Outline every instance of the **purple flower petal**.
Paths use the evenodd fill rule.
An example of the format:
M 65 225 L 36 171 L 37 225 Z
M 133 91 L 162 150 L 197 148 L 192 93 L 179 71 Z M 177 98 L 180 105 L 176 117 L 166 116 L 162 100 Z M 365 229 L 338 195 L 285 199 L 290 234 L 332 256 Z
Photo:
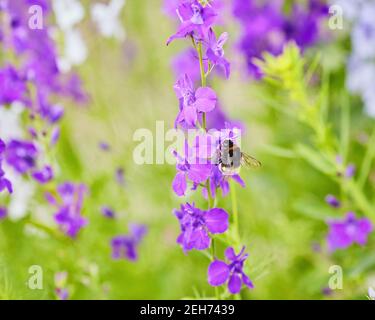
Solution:
M 229 266 L 225 263 L 221 261 L 217 260 L 215 260 L 209 265 L 208 272 L 208 283 L 212 286 L 219 286 L 225 283 L 228 279 L 230 271 Z
M 237 273 L 233 273 L 229 280 L 228 285 L 228 289 L 230 293 L 235 294 L 239 293 L 241 290 L 242 283 L 241 278 Z
M 177 173 L 173 181 L 172 186 L 173 189 L 177 196 L 184 196 L 187 188 L 186 177 L 184 172 L 181 172 Z
M 219 208 L 214 208 L 210 210 L 205 214 L 205 220 L 207 228 L 210 232 L 214 234 L 221 233 L 225 232 L 228 229 L 229 225 L 229 217 L 228 213 L 224 210 Z

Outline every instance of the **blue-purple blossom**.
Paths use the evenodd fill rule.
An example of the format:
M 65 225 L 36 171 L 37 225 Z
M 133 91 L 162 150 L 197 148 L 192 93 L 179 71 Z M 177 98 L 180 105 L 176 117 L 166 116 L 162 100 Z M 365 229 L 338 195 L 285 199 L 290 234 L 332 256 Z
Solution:
M 217 98 L 216 94 L 214 90 L 208 87 L 200 87 L 195 92 L 194 86 L 192 81 L 186 73 L 185 75 L 178 80 L 174 86 L 175 91 L 178 98 L 180 102 L 180 111 L 176 119 L 176 125 L 181 125 L 184 127 L 195 127 L 198 117 L 200 113 L 204 113 L 212 111 L 215 107 L 217 102 Z
M 36 164 L 36 159 L 38 155 L 38 151 L 36 147 L 33 142 L 20 140 L 14 140 L 16 139 L 10 141 L 7 145 L 6 151 L 5 153 L 5 157 L 7 164 L 21 174 L 26 173 L 35 168 Z
M 176 169 L 177 169 L 177 173 L 173 181 L 172 186 L 175 193 L 179 196 L 184 196 L 186 192 L 187 188 L 187 182 L 188 180 L 195 184 L 199 184 L 204 182 L 210 177 L 212 169 L 212 165 L 206 161 L 207 162 L 201 162 L 201 160 L 193 150 L 193 149 L 188 147 L 186 142 L 185 148 L 185 152 L 184 156 L 180 156 L 177 152 L 174 152 L 177 162 Z
M 228 33 L 224 32 L 224 33 L 220 35 L 218 39 L 216 39 L 216 35 L 212 29 L 210 29 L 208 33 L 208 41 L 206 54 L 209 61 L 213 66 L 218 66 L 223 67 L 226 78 L 228 78 L 230 74 L 230 64 L 224 57 L 224 51 L 223 47 L 228 38 Z
M 103 216 L 110 219 L 114 219 L 116 214 L 115 215 L 115 211 L 111 208 L 107 206 L 104 206 L 101 208 L 101 212 Z
M 0 105 L 9 105 L 17 101 L 22 102 L 25 104 L 29 104 L 27 84 L 27 80 L 25 76 L 20 74 L 14 67 L 8 65 L 0 69 Z
M 176 33 L 174 34 L 168 39 L 167 44 L 178 38 L 184 38 L 188 36 L 194 37 L 196 40 L 200 41 L 206 38 L 209 29 L 215 21 L 217 14 L 211 6 L 207 6 L 203 7 L 198 0 L 187 0 L 179 5 L 176 12 L 181 23 Z
M 6 218 L 7 216 L 7 209 L 4 207 L 0 207 L 0 220 L 2 220 Z
M 356 243 L 362 246 L 364 246 L 367 242 L 368 235 L 373 231 L 373 226 L 370 220 L 366 218 L 357 218 L 353 212 L 349 212 L 346 217 L 342 220 L 334 220 L 328 221 L 329 228 L 329 232 L 327 236 L 328 250 L 332 252 L 338 249 L 343 249 L 347 248 L 353 244 Z
M 56 210 L 57 210 L 54 215 L 55 222 L 59 225 L 60 229 L 68 236 L 72 238 L 75 238 L 80 230 L 88 223 L 87 219 L 82 216 L 82 208 L 85 194 L 87 193 L 87 189 L 85 185 L 81 184 L 74 184 L 70 182 L 65 183 L 61 184 L 57 187 L 57 196 L 50 193 L 46 193 L 46 198 L 51 205 L 55 206 Z
M 123 258 L 127 259 L 131 261 L 136 261 L 138 258 L 138 254 L 137 250 L 140 243 L 144 237 L 147 233 L 147 228 L 145 225 L 137 224 L 131 224 L 129 227 L 130 234 L 126 235 L 122 235 L 114 237 L 111 241 L 112 253 L 112 259 L 119 259 Z
M 181 245 L 184 251 L 188 251 L 193 249 L 202 250 L 209 248 L 211 243 L 210 234 L 219 234 L 227 231 L 229 224 L 229 215 L 225 210 L 218 208 L 209 209 L 208 211 L 204 211 L 198 208 L 196 208 L 194 204 L 185 203 L 187 204 L 181 206 L 180 210 L 174 210 L 174 213 L 178 219 L 180 224 L 181 232 L 177 239 L 177 243 Z
M 331 207 L 335 208 L 339 208 L 341 206 L 341 202 L 334 196 L 329 194 L 329 195 L 326 196 L 325 200 Z
M 227 283 L 228 289 L 230 293 L 235 294 L 240 293 L 242 286 L 242 284 L 246 285 L 250 289 L 254 288 L 254 285 L 244 271 L 243 272 L 244 263 L 248 256 L 248 254 L 244 254 L 245 247 L 242 248 L 241 252 L 237 255 L 232 247 L 228 247 L 225 252 L 225 256 L 228 262 L 217 260 L 213 261 L 209 266 L 208 271 L 208 281 L 211 286 L 219 286 Z
M 34 171 L 32 174 L 32 176 L 35 180 L 41 184 L 45 184 L 49 182 L 53 179 L 54 175 L 53 174 L 53 170 L 51 166 L 45 165 L 42 169 Z

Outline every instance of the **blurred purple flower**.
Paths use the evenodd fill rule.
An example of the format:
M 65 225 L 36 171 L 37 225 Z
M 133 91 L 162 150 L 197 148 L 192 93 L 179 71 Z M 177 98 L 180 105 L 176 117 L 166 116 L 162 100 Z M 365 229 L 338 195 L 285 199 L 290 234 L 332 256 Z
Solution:
M 339 208 L 341 205 L 340 201 L 334 196 L 329 194 L 329 195 L 326 196 L 325 200 L 331 207 L 335 208 Z
M 54 216 L 55 221 L 60 227 L 63 232 L 68 236 L 72 238 L 75 238 L 80 230 L 82 228 L 86 225 L 88 221 L 81 214 L 82 207 L 85 193 L 87 192 L 86 186 L 82 184 L 74 184 L 70 182 L 66 182 L 59 185 L 57 189 L 58 198 L 53 195 L 49 193 L 46 194 L 46 198 L 49 203 L 57 208 L 57 210 Z
M 241 290 L 242 284 L 245 284 L 250 289 L 254 288 L 253 284 L 247 275 L 244 273 L 243 268 L 244 263 L 248 256 L 248 254 L 244 254 L 245 247 L 243 247 L 240 253 L 236 255 L 233 248 L 231 247 L 226 249 L 225 254 L 226 258 L 229 262 L 227 263 L 223 261 L 217 260 L 213 261 L 209 266 L 208 271 L 208 281 L 211 286 L 218 286 L 222 285 L 228 281 L 228 289 L 230 293 L 235 294 L 239 293 Z
M 207 33 L 209 29 L 214 22 L 217 15 L 211 6 L 207 6 L 203 7 L 198 0 L 186 0 L 185 2 L 181 3 L 178 7 L 176 11 L 181 23 L 176 33 L 169 38 L 167 42 L 167 45 L 177 38 L 183 38 L 187 36 L 191 36 L 200 41 L 207 37 Z
M 329 232 L 327 236 L 328 250 L 332 252 L 338 249 L 344 249 L 350 246 L 355 243 L 357 243 L 362 246 L 366 244 L 368 235 L 372 232 L 373 228 L 372 224 L 370 220 L 366 218 L 356 218 L 354 212 L 349 212 L 344 220 L 336 220 L 328 221 L 329 228 Z
M 131 224 L 129 227 L 130 231 L 130 235 L 122 235 L 114 237 L 111 242 L 112 250 L 112 258 L 115 259 L 125 258 L 131 261 L 136 261 L 138 258 L 137 248 L 139 244 L 147 233 L 147 228 L 145 225 L 137 224 Z
M 68 300 L 69 296 L 69 293 L 67 289 L 65 288 L 55 288 L 55 292 L 57 296 L 60 300 Z
M 103 206 L 101 209 L 102 214 L 104 217 L 112 219 L 115 218 L 115 214 L 114 210 L 107 206 Z
M 115 178 L 118 184 L 122 186 L 126 185 L 125 184 L 124 169 L 120 167 L 118 167 L 115 172 Z
M 211 239 L 209 234 L 218 234 L 223 233 L 228 229 L 229 223 L 229 215 L 225 210 L 218 208 L 214 208 L 207 211 L 204 211 L 197 208 L 192 204 L 187 203 L 181 206 L 180 210 L 173 210 L 180 223 L 181 233 L 177 239 L 177 243 L 181 245 L 184 251 L 188 251 L 193 249 L 202 250 L 209 248 L 211 243 Z
M 345 177 L 347 178 L 351 178 L 355 175 L 356 169 L 355 165 L 351 164 L 349 164 L 346 168 L 345 173 Z
M 30 103 L 30 102 L 27 96 L 28 92 L 27 87 L 27 79 L 18 72 L 14 67 L 8 65 L 0 69 L 0 105 L 9 105 L 16 101 L 22 102 L 27 105 Z
M 52 168 L 50 166 L 46 165 L 40 170 L 34 171 L 32 174 L 32 176 L 35 180 L 41 184 L 43 184 L 47 183 L 53 179 L 53 177 L 54 177 Z
M 110 149 L 110 145 L 106 142 L 103 141 L 99 142 L 99 148 L 103 151 L 109 151 Z
M 6 218 L 7 216 L 7 209 L 4 207 L 0 207 L 0 220 L 2 220 Z
M 5 158 L 8 165 L 15 169 L 18 173 L 22 174 L 26 173 L 30 170 L 35 168 L 37 155 L 38 155 L 38 151 L 35 145 L 31 142 L 27 141 L 15 140 L 11 140 L 8 144 L 6 149 Z
M 233 15 L 241 22 L 242 34 L 239 43 L 239 48 L 245 57 L 249 73 L 259 79 L 262 75 L 259 69 L 254 63 L 254 58 L 261 58 L 264 51 L 276 55 L 280 54 L 285 43 L 293 39 L 302 50 L 316 43 L 319 38 L 320 34 L 319 26 L 322 19 L 328 16 L 328 7 L 323 0 L 309 0 L 307 6 L 299 4 L 294 4 L 289 15 L 284 14 L 282 1 L 263 2 L 259 3 L 252 0 L 233 0 Z

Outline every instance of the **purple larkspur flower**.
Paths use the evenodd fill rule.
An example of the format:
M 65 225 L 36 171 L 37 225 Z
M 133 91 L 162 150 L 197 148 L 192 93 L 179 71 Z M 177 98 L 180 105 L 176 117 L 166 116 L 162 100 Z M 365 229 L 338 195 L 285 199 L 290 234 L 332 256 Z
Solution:
M 218 286 L 222 285 L 228 281 L 228 289 L 230 293 L 235 294 L 240 293 L 243 283 L 250 289 L 254 288 L 253 284 L 249 278 L 244 272 L 243 269 L 244 263 L 248 256 L 248 254 L 244 254 L 245 247 L 242 248 L 241 252 L 237 255 L 232 247 L 226 248 L 225 255 L 228 263 L 220 260 L 216 260 L 212 262 L 209 266 L 208 271 L 208 281 L 211 286 Z
M 194 127 L 198 119 L 198 115 L 201 113 L 205 113 L 214 110 L 217 102 L 217 98 L 216 94 L 214 90 L 208 87 L 200 87 L 195 92 L 192 80 L 191 80 L 187 74 L 186 74 L 178 80 L 174 86 L 175 91 L 178 98 L 180 102 L 180 111 L 176 119 L 176 125 L 180 124 L 180 125 L 188 127 Z
M 194 204 L 185 203 L 187 204 L 181 206 L 180 210 L 174 210 L 174 213 L 178 219 L 180 224 L 181 232 L 177 239 L 177 243 L 181 245 L 184 251 L 188 251 L 193 249 L 202 250 L 209 248 L 211 243 L 210 234 L 218 234 L 223 233 L 228 229 L 229 223 L 229 214 L 224 210 L 219 208 L 215 208 L 205 211 L 196 208 Z
M 329 194 L 329 195 L 326 196 L 325 200 L 331 207 L 335 208 L 339 208 L 341 206 L 341 202 L 334 196 Z
M 127 259 L 131 261 L 136 261 L 138 258 L 138 254 L 137 249 L 140 243 L 144 237 L 147 233 L 147 226 L 140 224 L 131 224 L 129 227 L 130 231 L 130 235 L 122 235 L 114 237 L 111 241 L 112 253 L 112 259 L 119 259 L 123 258 Z
M 21 174 L 27 173 L 29 171 L 35 168 L 37 155 L 38 155 L 38 151 L 34 143 L 28 141 L 18 140 L 11 140 L 8 144 L 6 150 L 5 157 L 7 164 L 13 168 Z
M 207 180 L 211 174 L 212 169 L 212 165 L 209 163 L 201 163 L 201 159 L 194 153 L 192 148 L 189 148 L 186 141 L 185 148 L 185 153 L 183 157 L 176 152 L 174 154 L 177 160 L 177 166 L 176 164 L 177 173 L 172 183 L 172 187 L 177 196 L 181 196 L 185 195 L 187 188 L 187 182 L 188 180 L 196 184 L 199 184 Z
M 37 95 L 38 101 L 38 111 L 42 118 L 47 120 L 49 123 L 53 124 L 57 122 L 63 117 L 64 113 L 64 109 L 61 105 L 57 104 L 50 103 L 48 100 L 48 96 L 41 90 L 39 90 Z
M 207 6 L 203 7 L 198 0 L 187 0 L 179 5 L 176 11 L 181 23 L 176 33 L 174 34 L 168 39 L 167 44 L 178 38 L 184 38 L 188 36 L 193 36 L 196 40 L 200 41 L 206 38 L 209 29 L 215 21 L 217 14 L 211 6 Z
M 214 30 L 210 29 L 208 33 L 208 45 L 207 43 L 208 48 L 206 52 L 207 57 L 210 62 L 215 66 L 219 66 L 223 68 L 226 78 L 229 78 L 230 72 L 230 64 L 224 57 L 224 51 L 223 47 L 228 38 L 228 33 L 226 32 L 222 33 L 217 40 Z
M 0 138 L 0 193 L 6 189 L 9 193 L 12 193 L 13 191 L 11 182 L 7 179 L 5 177 L 5 173 L 2 167 L 3 156 L 6 150 L 6 146 L 4 142 Z
M 328 221 L 329 229 L 330 227 L 327 237 L 328 248 L 330 252 L 332 252 L 338 249 L 344 249 L 356 243 L 362 246 L 366 244 L 368 236 L 373 230 L 373 226 L 370 220 L 366 218 L 357 218 L 353 212 L 349 212 L 346 217 L 342 220 L 334 220 Z
M 107 206 L 104 206 L 101 208 L 101 212 L 104 217 L 112 219 L 115 218 L 115 211 L 111 208 Z
M 35 180 L 41 184 L 43 184 L 47 183 L 53 179 L 54 175 L 53 176 L 53 171 L 51 166 L 45 165 L 42 169 L 34 171 L 32 174 L 32 176 Z
M 57 210 L 54 215 L 55 222 L 59 225 L 61 230 L 68 236 L 72 238 L 75 238 L 80 230 L 82 228 L 87 225 L 88 221 L 81 214 L 83 204 L 84 196 L 87 191 L 86 185 L 80 184 L 74 184 L 70 182 L 66 182 L 57 186 L 57 193 L 59 197 L 55 197 L 55 196 L 49 193 L 46 194 L 46 199 L 51 205 L 55 206 Z
M 7 216 L 7 209 L 4 207 L 0 207 L 0 220 L 2 220 L 6 218 Z
M 8 65 L 0 69 L 0 105 L 4 105 L 11 104 L 16 101 L 22 102 L 27 105 L 29 104 L 27 84 L 27 79 L 23 76 L 11 65 Z
M 217 190 L 221 188 L 222 194 L 224 198 L 228 193 L 230 189 L 229 180 L 229 179 L 233 179 L 236 182 L 242 187 L 244 188 L 245 187 L 245 183 L 238 174 L 230 175 L 231 176 L 225 175 L 219 170 L 218 166 L 213 166 L 211 175 L 209 178 L 210 187 L 211 195 L 212 198 L 215 198 L 217 194 Z M 208 198 L 208 192 L 206 187 L 205 187 L 201 189 L 205 198 Z

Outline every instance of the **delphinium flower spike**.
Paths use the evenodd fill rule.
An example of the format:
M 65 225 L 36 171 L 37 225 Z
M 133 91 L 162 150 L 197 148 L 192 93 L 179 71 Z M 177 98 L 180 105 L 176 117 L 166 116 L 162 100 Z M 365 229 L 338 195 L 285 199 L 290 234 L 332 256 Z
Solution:
M 218 98 L 216 93 L 208 84 L 207 80 L 217 66 L 224 70 L 224 74 L 228 78 L 230 74 L 230 64 L 224 56 L 224 51 L 223 47 L 228 38 L 228 33 L 224 32 L 218 38 L 212 28 L 217 20 L 218 15 L 215 9 L 215 1 L 205 2 L 194 0 L 182 0 L 176 8 L 176 12 L 180 22 L 177 32 L 168 39 L 167 44 L 177 39 L 187 38 L 194 46 L 183 55 L 184 62 L 174 69 L 181 72 L 174 87 L 179 103 L 178 114 L 174 126 L 183 130 L 195 129 L 195 135 L 192 140 L 186 141 L 183 156 L 176 151 L 174 152 L 177 162 L 177 173 L 172 184 L 173 191 L 180 197 L 187 195 L 188 183 L 192 184 L 191 190 L 201 189 L 204 197 L 208 200 L 208 209 L 204 210 L 199 208 L 194 204 L 188 203 L 173 211 L 180 224 L 181 232 L 177 239 L 177 243 L 182 247 L 184 251 L 210 249 L 211 264 L 209 270 L 209 284 L 217 286 L 227 282 L 230 293 L 237 294 L 241 289 L 243 281 L 250 289 L 254 286 L 243 271 L 243 266 L 247 256 L 243 248 L 239 255 L 235 255 L 233 248 L 226 249 L 226 254 L 229 264 L 216 259 L 218 253 L 215 248 L 215 238 L 226 232 L 229 227 L 229 215 L 226 210 L 216 207 L 213 200 L 218 197 L 217 189 L 221 189 L 224 196 L 228 193 L 230 186 L 228 182 L 229 178 L 233 179 L 244 187 L 244 183 L 237 173 L 224 174 L 220 169 L 220 156 L 221 144 L 226 140 L 235 140 L 231 126 L 226 123 L 225 116 L 221 111 L 215 115 L 218 105 Z M 214 290 L 217 300 L 221 297 L 219 290 Z M 237 247 L 239 244 L 239 236 L 235 235 Z M 214 132 L 209 134 L 207 123 Z M 216 129 L 225 129 L 223 134 Z M 238 225 L 233 229 L 238 233 Z M 198 75 L 201 77 L 198 85 Z

